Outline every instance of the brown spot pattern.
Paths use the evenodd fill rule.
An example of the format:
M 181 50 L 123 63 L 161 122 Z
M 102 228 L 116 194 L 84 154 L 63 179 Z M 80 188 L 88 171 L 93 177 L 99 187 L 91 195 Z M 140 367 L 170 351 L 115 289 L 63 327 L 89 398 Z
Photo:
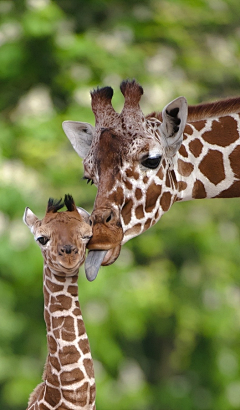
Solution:
M 89 378 L 93 378 L 94 376 L 94 371 L 93 364 L 91 359 L 84 359 L 83 362 L 83 364 Z
M 125 225 L 126 225 L 130 222 L 131 218 L 131 210 L 133 206 L 133 201 L 131 198 L 124 206 L 122 210 L 122 215 Z
M 178 191 L 180 192 L 186 189 L 187 187 L 187 183 L 182 181 L 180 181 L 178 185 Z
M 61 334 L 62 339 L 66 341 L 69 341 L 70 342 L 75 340 L 76 336 L 74 330 L 75 329 L 70 330 L 66 329 L 63 328 Z
M 70 346 L 64 346 L 59 352 L 59 359 L 62 366 L 75 363 L 79 360 L 80 356 L 80 354 L 76 348 L 76 347 L 72 345 Z
M 49 410 L 49 407 L 45 406 L 45 404 L 43 403 L 41 403 L 41 410 Z M 36 407 L 34 407 L 34 410 L 38 408 Z M 58 408 L 61 409 L 61 407 Z
M 49 359 L 49 360 L 52 366 L 58 371 L 60 371 L 61 367 L 60 368 L 60 364 L 58 360 L 55 356 L 51 356 L 50 354 Z
M 71 385 L 72 384 L 80 381 L 83 380 L 84 376 L 84 375 L 80 369 L 78 368 L 76 368 L 71 371 L 65 371 L 61 373 L 60 378 L 61 382 L 63 386 Z
M 182 176 L 186 176 L 186 177 L 190 175 L 192 172 L 194 168 L 192 164 L 188 162 L 183 161 L 180 159 L 178 159 L 178 171 Z
M 225 175 L 223 163 L 223 156 L 221 152 L 214 150 L 209 150 L 207 154 L 203 159 L 199 166 L 200 171 L 201 171 L 204 176 L 209 179 L 209 181 L 216 185 L 225 179 Z
M 119 186 L 114 194 L 114 198 L 118 199 L 116 200 L 119 201 L 121 204 L 123 201 L 123 189 L 120 187 Z M 130 185 L 132 185 L 131 183 Z
M 126 180 L 127 181 L 124 181 L 126 189 L 131 190 L 132 190 L 132 183 L 130 181 Z
M 53 329 L 55 329 L 61 326 L 62 326 L 62 325 L 64 321 L 64 317 L 52 317 L 52 323 Z
M 193 187 L 192 193 L 192 197 L 196 199 L 199 199 L 206 198 L 207 195 L 206 192 L 205 188 L 203 184 L 200 180 L 196 180 Z
M 90 399 L 92 403 L 94 399 L 95 399 L 96 395 L 96 388 L 95 384 L 91 386 L 90 389 Z
M 148 188 L 146 194 L 146 210 L 147 212 L 151 212 L 154 208 L 156 204 L 156 202 L 158 198 L 161 194 L 162 190 L 162 186 L 161 185 L 157 185 L 154 183 L 152 183 Z
M 46 368 L 47 380 L 48 382 L 56 387 L 59 387 L 60 385 L 58 377 L 58 375 L 53 372 L 51 367 L 50 363 L 51 362 L 47 363 Z
M 138 235 L 141 231 L 141 224 L 139 224 L 141 223 L 137 224 L 131 228 L 126 231 L 126 235 Z
M 56 297 L 51 297 L 50 312 L 54 313 L 55 312 L 61 310 L 68 310 L 71 308 L 72 304 L 72 298 L 64 295 L 59 295 Z
M 78 335 L 81 336 L 85 334 L 86 332 L 86 331 L 84 323 L 82 319 L 78 319 L 77 321 L 78 331 Z
M 47 385 L 46 384 L 45 396 L 47 397 L 49 405 L 53 407 L 60 402 L 61 397 L 60 392 L 59 390 L 54 388 Z
M 136 180 L 140 179 L 139 178 L 139 173 L 133 169 L 132 168 L 128 168 L 126 171 L 126 174 L 127 178 L 131 177 L 135 179 Z
M 135 214 L 138 219 L 140 219 L 144 217 L 144 214 L 143 205 L 139 205 L 135 210 Z
M 230 155 L 229 157 L 230 163 L 232 170 L 235 175 L 235 177 L 240 177 L 239 163 L 240 161 L 240 146 L 237 146 Z
M 58 276 L 56 275 L 57 280 L 60 282 L 64 283 L 66 279 L 65 279 L 64 275 L 62 278 L 62 276 Z
M 163 167 L 160 167 L 159 171 L 158 171 L 157 175 L 159 179 L 163 180 L 164 176 Z
M 199 131 L 201 131 L 205 126 L 206 120 L 200 120 L 195 122 L 194 121 L 194 125 L 193 123 L 195 129 Z
M 172 194 L 169 192 L 164 192 L 160 200 L 160 204 L 162 209 L 164 212 L 168 211 L 169 208 L 171 203 Z
M 82 407 L 86 406 L 87 402 L 87 393 L 89 385 L 88 383 L 84 383 L 80 388 L 73 390 L 69 390 L 63 389 L 63 397 L 68 401 L 74 404 L 78 404 L 78 406 Z
M 46 284 L 48 288 L 51 292 L 52 293 L 58 292 L 63 290 L 64 286 L 63 288 L 63 285 L 59 285 L 47 279 L 46 280 Z
M 49 313 L 45 307 L 44 312 L 44 319 L 48 330 L 49 328 L 50 330 L 51 322 L 51 321 Z
M 215 145 L 215 144 L 224 147 L 228 146 L 239 138 L 239 135 L 237 129 L 237 124 L 235 120 L 233 118 L 229 116 L 224 116 L 226 117 L 221 117 L 219 121 L 213 121 L 212 128 L 213 129 L 209 131 L 204 133 L 203 136 L 204 140 L 209 143 Z
M 136 188 L 135 192 L 135 196 L 137 200 L 140 200 L 142 196 L 142 192 L 140 188 Z
M 89 344 L 88 339 L 82 339 L 79 341 L 79 345 L 80 349 L 84 355 L 89 352 Z
M 184 134 L 191 135 L 193 134 L 193 130 L 191 126 L 188 124 L 187 123 L 184 130 Z M 187 136 L 186 137 L 187 139 Z
M 78 287 L 73 285 L 69 285 L 71 286 L 68 286 L 68 293 L 69 293 L 73 296 L 78 296 Z
M 57 344 L 54 338 L 50 335 L 47 336 L 49 350 L 51 353 L 52 354 L 56 353 L 57 351 Z
M 155 215 L 155 219 L 157 220 L 158 219 L 160 215 L 159 216 L 160 212 L 159 209 L 158 209 Z
M 150 218 L 148 218 L 144 225 L 144 229 L 146 230 L 149 229 L 150 225 L 151 227 L 152 219 Z
M 235 181 L 229 188 L 223 191 L 218 195 L 217 194 L 216 198 L 231 198 L 240 197 L 240 181 Z
M 201 154 L 203 147 L 203 145 L 200 140 L 196 138 L 197 139 L 195 139 L 189 143 L 189 148 L 191 153 L 197 158 Z
M 179 150 L 180 155 L 184 157 L 188 157 L 188 154 L 184 145 L 181 145 L 180 149 Z

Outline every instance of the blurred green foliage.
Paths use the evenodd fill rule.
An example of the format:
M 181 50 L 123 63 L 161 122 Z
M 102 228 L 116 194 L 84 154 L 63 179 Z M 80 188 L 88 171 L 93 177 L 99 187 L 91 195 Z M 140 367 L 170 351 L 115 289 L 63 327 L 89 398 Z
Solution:
M 0 291 L 0 409 L 5 410 L 22 410 L 26 407 L 29 394 L 40 381 L 46 354 L 46 337 L 43 316 L 42 275 L 42 257 L 21 219 L 26 205 L 39 216 L 43 216 L 49 196 L 59 198 L 70 192 L 78 204 L 91 211 L 97 189 L 82 182 L 82 164 L 61 129 L 61 122 L 66 119 L 93 122 L 89 91 L 98 85 L 111 85 L 115 90 L 113 104 L 118 111 L 124 102 L 118 87 L 122 79 L 135 78 L 145 87 L 142 106 L 145 113 L 162 109 L 165 103 L 182 94 L 192 103 L 240 94 L 240 55 L 239 0 L 101 0 L 8 0 L 0 2 Z M 87 283 L 82 268 L 79 280 L 80 300 L 95 361 L 98 410 L 232 410 L 240 408 L 240 254 L 239 250 L 240 214 L 238 199 L 189 202 L 175 205 L 156 226 L 124 246 L 120 257 L 113 266 L 102 268 L 96 282 Z

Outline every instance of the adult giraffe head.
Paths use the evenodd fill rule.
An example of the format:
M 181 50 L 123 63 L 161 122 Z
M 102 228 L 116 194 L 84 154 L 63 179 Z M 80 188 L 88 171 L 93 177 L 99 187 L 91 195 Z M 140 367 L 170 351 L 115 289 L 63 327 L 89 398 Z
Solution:
M 162 112 L 162 122 L 156 118 L 144 117 L 139 104 L 143 91 L 142 87 L 134 81 L 123 81 L 120 88 L 125 100 L 123 109 L 120 114 L 115 111 L 111 103 L 113 92 L 111 86 L 95 90 L 91 93 L 92 101 L 92 109 L 96 119 L 95 127 L 87 123 L 71 121 L 65 121 L 62 126 L 66 134 L 79 156 L 84 159 L 84 178 L 91 181 L 97 186 L 98 190 L 91 218 L 93 236 L 88 244 L 89 250 L 101 250 L 102 264 L 107 265 L 113 263 L 119 255 L 122 244 L 146 230 L 157 222 L 162 215 L 168 210 L 177 197 L 176 180 L 173 170 L 174 158 L 182 143 L 183 133 L 187 118 L 187 103 L 185 97 L 179 97 L 167 105 Z

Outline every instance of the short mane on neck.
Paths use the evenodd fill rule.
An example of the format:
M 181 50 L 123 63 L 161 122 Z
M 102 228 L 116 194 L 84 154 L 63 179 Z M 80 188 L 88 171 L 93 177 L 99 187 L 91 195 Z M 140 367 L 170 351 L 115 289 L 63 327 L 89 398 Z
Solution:
M 221 100 L 213 102 L 205 103 L 194 105 L 188 105 L 188 115 L 187 122 L 194 122 L 199 121 L 204 119 L 208 119 L 216 117 L 223 117 L 235 113 L 240 113 L 240 97 L 235 97 Z M 147 118 L 156 118 L 162 122 L 162 112 L 153 112 L 149 114 L 148 113 Z

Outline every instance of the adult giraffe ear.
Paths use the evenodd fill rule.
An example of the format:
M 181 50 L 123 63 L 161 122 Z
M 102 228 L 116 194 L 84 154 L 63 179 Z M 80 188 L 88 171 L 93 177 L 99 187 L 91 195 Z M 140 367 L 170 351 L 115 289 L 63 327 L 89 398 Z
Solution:
M 28 226 L 32 233 L 32 229 L 35 223 L 38 219 L 36 215 L 29 209 L 31 208 L 26 207 L 25 210 L 23 217 L 23 222 Z
M 164 137 L 165 141 L 165 148 L 167 156 L 171 157 L 175 155 L 182 143 L 183 139 L 183 134 L 187 119 L 188 112 L 188 108 L 187 101 L 184 97 L 178 97 L 178 98 L 169 103 L 167 106 L 165 106 L 162 112 L 162 123 L 160 126 L 160 132 Z
M 70 141 L 73 147 L 77 153 L 81 158 L 85 158 L 87 155 L 90 148 L 92 142 L 95 129 L 91 124 L 82 122 L 72 121 L 64 121 L 62 125 L 64 131 L 66 135 Z

